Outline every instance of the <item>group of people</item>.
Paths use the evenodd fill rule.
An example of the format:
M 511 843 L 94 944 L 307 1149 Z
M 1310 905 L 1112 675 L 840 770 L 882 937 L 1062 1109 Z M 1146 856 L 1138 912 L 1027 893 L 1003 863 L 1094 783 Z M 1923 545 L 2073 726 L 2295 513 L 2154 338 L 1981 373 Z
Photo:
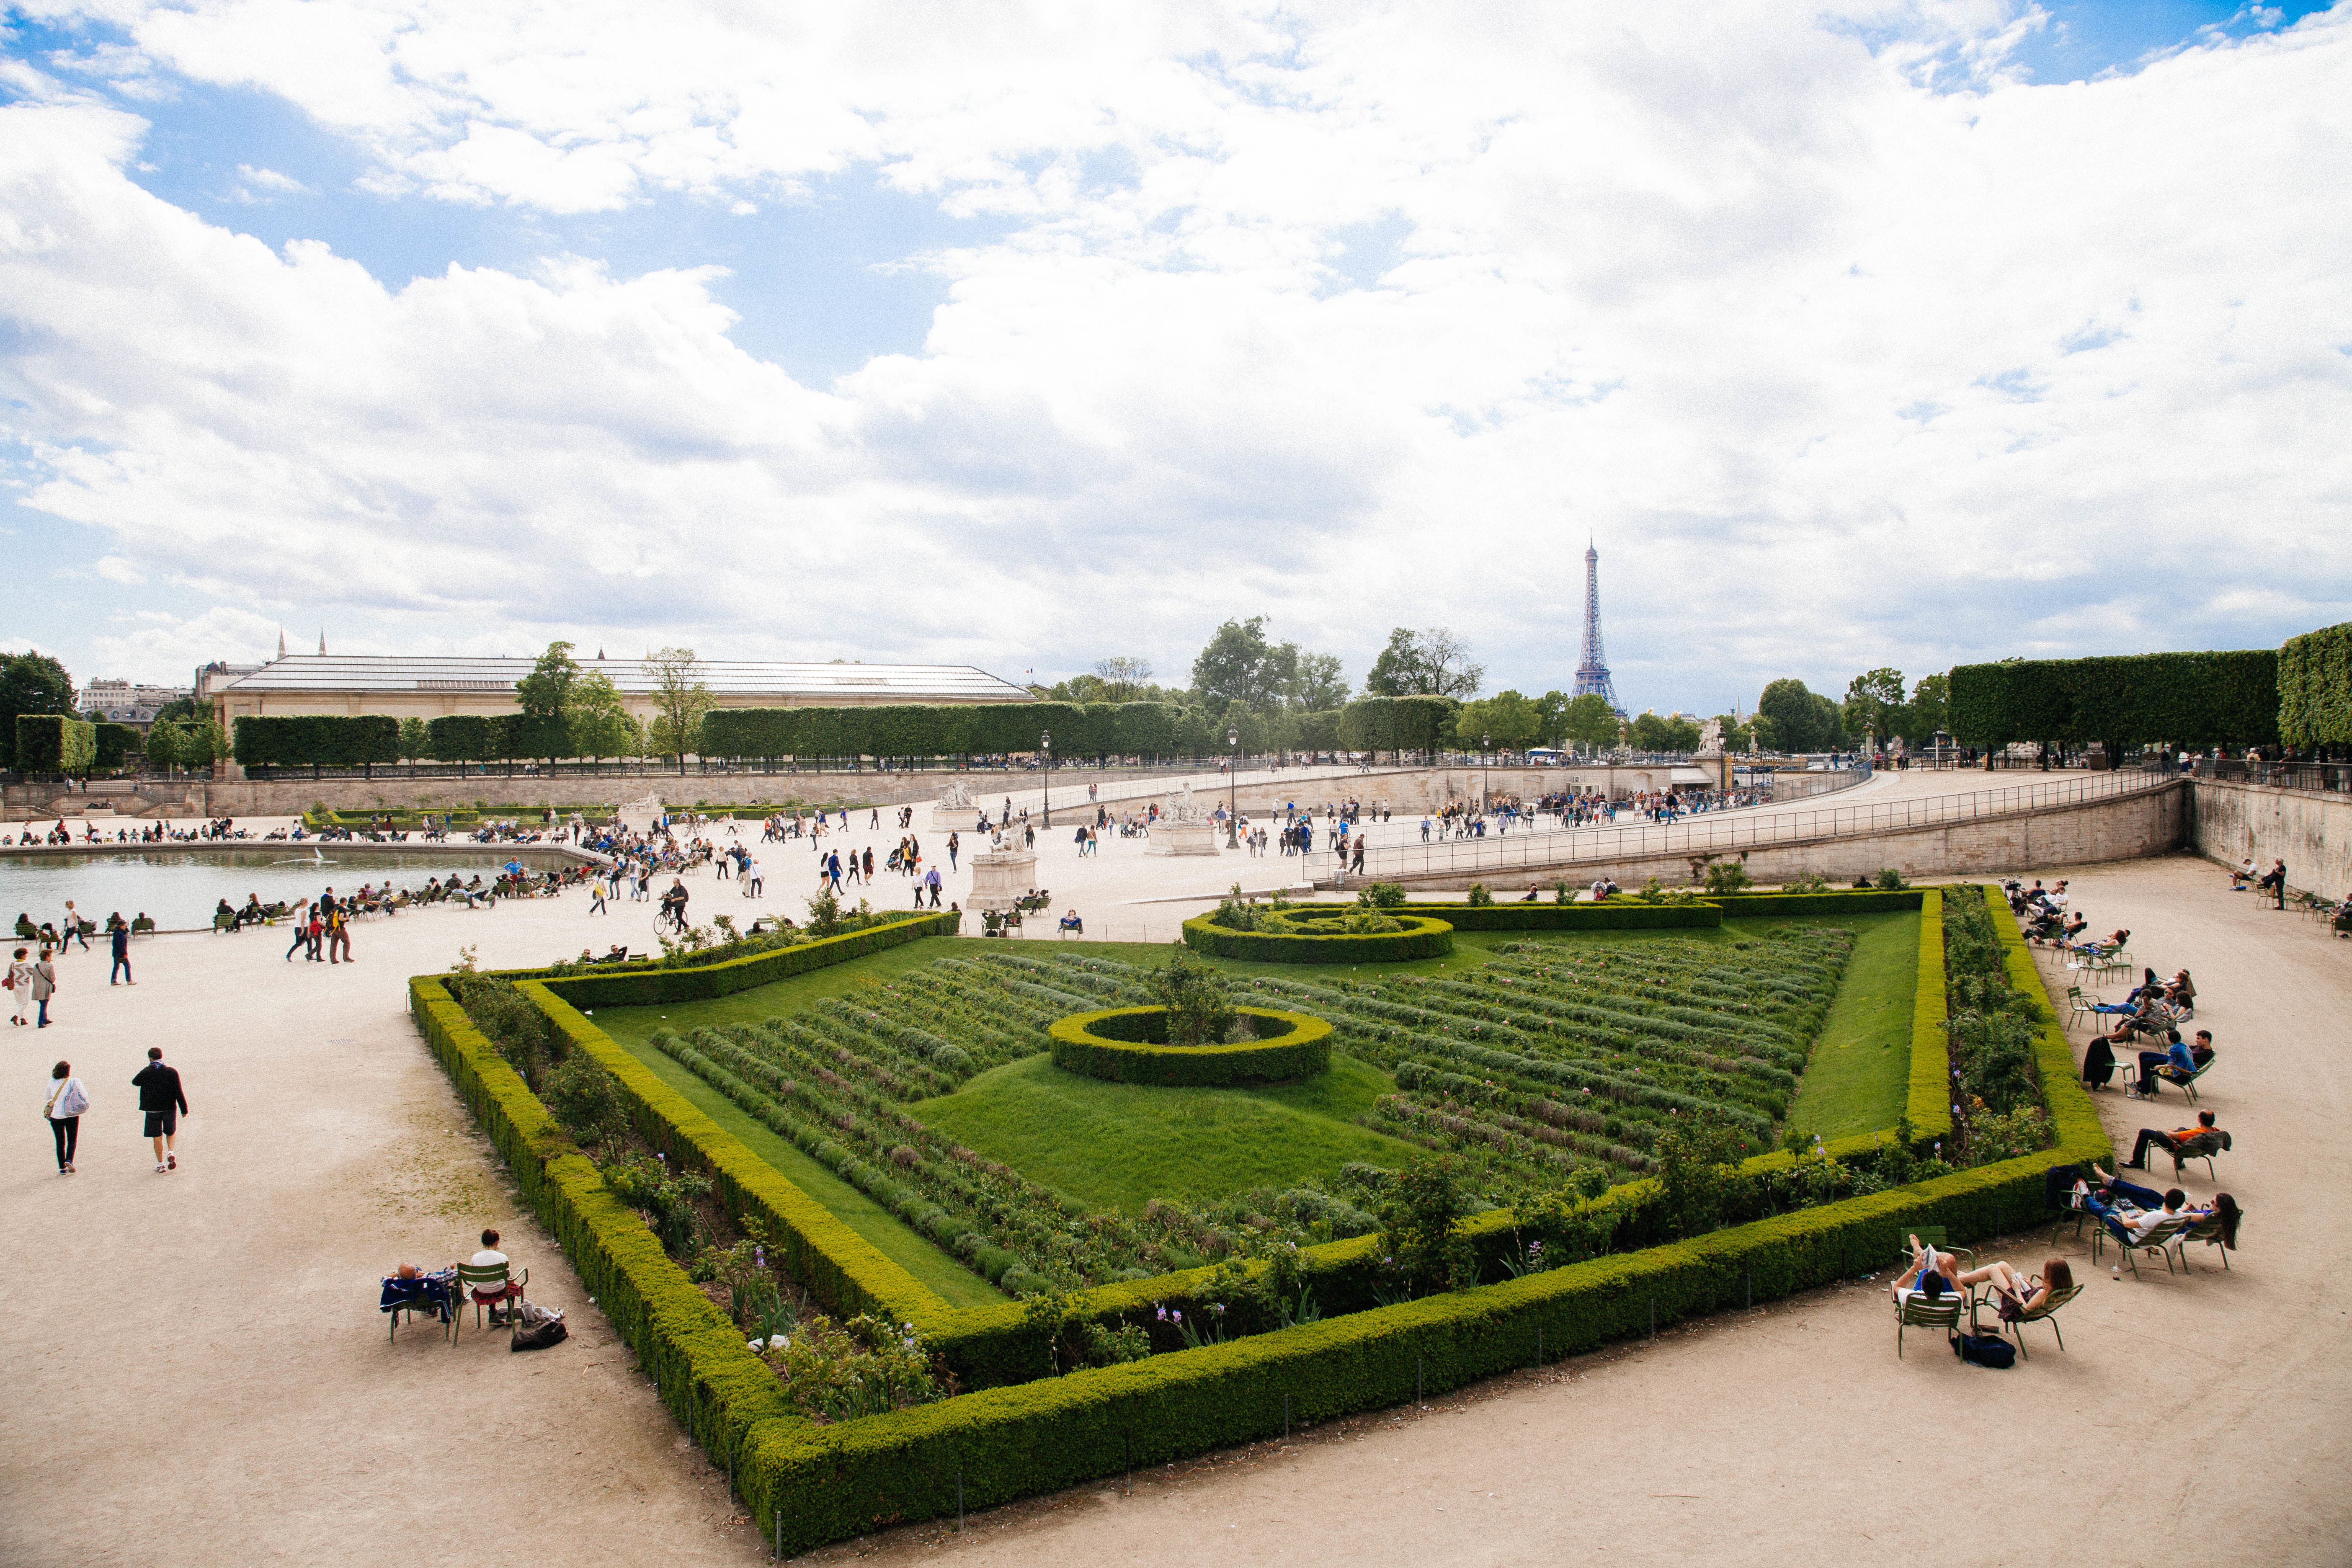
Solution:
M 0 982 L 13 998 L 12 1026 L 50 1026 L 50 1005 L 59 989 L 58 960 L 76 943 L 89 952 L 89 935 L 96 927 L 79 913 L 73 900 L 68 900 L 57 926 L 45 921 L 37 926 L 26 913 L 19 912 L 16 929 L 19 938 L 32 945 L 16 947 Z M 108 916 L 104 932 L 111 963 L 110 984 L 134 984 L 129 944 L 135 930 L 153 931 L 155 923 L 142 912 L 133 923 L 117 911 Z
M 175 828 L 165 823 L 143 823 L 134 828 L 127 825 L 117 826 L 111 835 L 102 835 L 94 822 L 85 819 L 79 840 L 61 818 L 37 838 L 28 823 L 15 841 L 19 846 L 89 844 L 149 844 L 248 838 L 248 832 L 236 827 L 233 817 L 208 820 L 193 828 Z
M 162 1047 L 150 1047 L 145 1063 L 130 1081 L 138 1090 L 145 1136 L 152 1143 L 156 1174 L 177 1170 L 176 1142 L 179 1119 L 190 1114 L 184 1087 L 178 1071 L 164 1062 Z M 79 1123 L 93 1103 L 85 1085 L 66 1059 L 56 1062 L 45 1092 L 44 1117 L 51 1126 L 58 1169 L 62 1175 L 75 1174 Z

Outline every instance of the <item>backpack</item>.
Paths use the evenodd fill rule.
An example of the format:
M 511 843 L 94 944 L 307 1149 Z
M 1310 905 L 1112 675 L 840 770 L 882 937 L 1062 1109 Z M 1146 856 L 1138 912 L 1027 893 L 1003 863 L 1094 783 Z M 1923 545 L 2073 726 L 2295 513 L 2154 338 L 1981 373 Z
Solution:
M 1963 1362 L 1990 1368 L 2006 1369 L 2014 1365 L 2015 1349 L 2009 1342 L 1998 1335 L 1954 1335 L 1951 1342 L 1956 1353 Z
M 519 1352 L 548 1348 L 562 1342 L 569 1335 L 559 1310 L 550 1311 L 523 1300 L 517 1303 L 512 1313 L 517 1325 L 510 1336 L 510 1351 Z

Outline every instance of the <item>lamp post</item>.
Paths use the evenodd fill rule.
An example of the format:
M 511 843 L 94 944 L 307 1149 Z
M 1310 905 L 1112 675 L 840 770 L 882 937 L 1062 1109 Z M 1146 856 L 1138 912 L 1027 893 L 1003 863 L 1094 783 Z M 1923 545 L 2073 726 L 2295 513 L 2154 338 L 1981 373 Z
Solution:
M 1491 750 L 1491 734 L 1482 733 L 1481 741 L 1483 760 L 1482 784 L 1482 816 L 1490 813 Z
M 1233 749 L 1234 758 L 1229 775 L 1228 848 L 1237 848 L 1237 778 L 1240 756 L 1238 727 L 1229 727 L 1228 744 Z
M 1044 774 L 1043 828 L 1051 829 L 1050 803 L 1051 731 L 1043 731 L 1041 735 L 1040 747 Z

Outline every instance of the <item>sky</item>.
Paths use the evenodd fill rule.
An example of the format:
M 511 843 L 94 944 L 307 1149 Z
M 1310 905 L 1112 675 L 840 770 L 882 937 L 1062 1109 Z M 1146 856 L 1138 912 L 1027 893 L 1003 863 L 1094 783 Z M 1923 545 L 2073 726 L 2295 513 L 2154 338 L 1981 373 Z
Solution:
M 300 650 L 502 654 L 691 646 L 706 658 L 947 661 L 1045 681 L 1129 654 L 1176 683 L 1220 621 L 1252 616 L 1360 678 L 1395 626 L 1453 627 L 1501 689 L 1567 689 L 1578 659 L 1585 543 L 1598 547 L 1606 652 L 1628 708 L 1721 712 L 1785 675 L 1835 692 L 1865 668 L 1927 674 L 1969 659 L 2265 646 L 2352 613 L 2352 7 L 1901 0 L 1459 5 L 459 4 L 452 0 L 37 0 L 0 12 L 0 528 L 11 566 L 0 647 L 54 652 L 73 673 L 184 684 L 194 665 Z

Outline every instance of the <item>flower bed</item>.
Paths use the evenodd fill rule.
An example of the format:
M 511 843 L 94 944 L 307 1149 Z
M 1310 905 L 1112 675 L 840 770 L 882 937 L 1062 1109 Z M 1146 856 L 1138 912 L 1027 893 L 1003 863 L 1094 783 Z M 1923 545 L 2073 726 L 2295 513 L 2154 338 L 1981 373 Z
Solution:
M 758 1528 L 789 1552 L 967 1506 L 982 1507 L 1262 1436 L 1293 1421 L 1318 1421 L 1452 1387 L 1517 1366 L 1573 1353 L 1691 1315 L 1853 1277 L 1887 1262 L 1904 1231 L 1933 1224 L 1960 1243 L 2042 1215 L 2043 1174 L 2051 1166 L 2113 1155 L 2006 910 L 1997 916 L 2011 983 L 2037 1005 L 2036 1067 L 2058 1142 L 2035 1154 L 1423 1300 L 1372 1308 L 1381 1247 L 1371 1236 L 1301 1249 L 1297 1261 L 1327 1310 L 1323 1320 L 1183 1351 L 1160 1340 L 1153 1302 L 1195 1304 L 1228 1279 L 1203 1268 L 1106 1285 L 1061 1299 L 1069 1322 L 1139 1326 L 1162 1354 L 1054 1377 L 1047 1349 L 1062 1320 L 1014 1304 L 951 1311 L 661 1082 L 565 1001 L 563 979 L 521 984 L 570 1043 L 614 1069 L 648 1142 L 709 1163 L 719 1194 L 740 1212 L 787 1219 L 794 1274 L 838 1311 L 862 1300 L 921 1330 L 976 1394 L 820 1427 L 785 1407 L 770 1371 L 616 1201 L 430 975 L 411 983 L 420 1026 L 547 1221 L 690 1434 L 731 1471 Z M 1587 1203 L 1475 1215 L 1460 1228 L 1487 1265 L 1515 1250 L 1522 1226 L 1657 1224 L 1660 1184 L 1639 1180 Z M 1941 945 L 1924 939 L 1941 916 L 1930 891 L 1924 922 L 1910 1121 L 1924 1139 L 1948 1127 Z M 1778 1152 L 1744 1162 L 1737 1176 L 1758 1183 L 1784 1179 L 1804 1163 Z M 1832 1142 L 1830 1155 L 1860 1158 L 1886 1147 L 1885 1134 Z
M 1329 1061 L 1331 1025 L 1305 1014 L 1255 1007 L 1235 1009 L 1255 1026 L 1257 1038 L 1241 1043 L 1186 1047 L 1167 1043 L 1167 1009 L 1161 1005 L 1094 1010 L 1056 1020 L 1050 1027 L 1054 1062 L 1064 1069 L 1110 1081 L 1164 1086 L 1223 1087 L 1239 1084 L 1296 1081 L 1326 1071 Z
M 1372 932 L 1236 931 L 1215 924 L 1212 916 L 1200 916 L 1183 922 L 1183 941 L 1197 952 L 1228 959 L 1276 963 L 1349 964 L 1394 963 L 1443 955 L 1453 951 L 1453 926 L 1442 919 L 1397 911 L 1386 911 L 1403 930 Z M 1306 910 L 1286 911 L 1292 922 L 1310 924 L 1342 919 L 1351 911 L 1340 906 L 1324 915 Z

